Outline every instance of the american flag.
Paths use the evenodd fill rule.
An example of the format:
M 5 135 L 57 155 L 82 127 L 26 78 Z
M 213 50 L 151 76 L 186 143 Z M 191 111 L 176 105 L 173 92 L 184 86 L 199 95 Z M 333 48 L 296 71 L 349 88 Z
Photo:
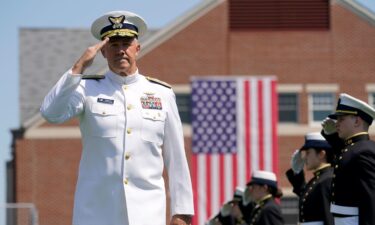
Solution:
M 252 77 L 194 77 L 191 82 L 192 88 L 192 149 L 193 153 L 192 160 L 192 178 L 194 194 L 195 214 L 192 225 L 203 225 L 208 218 L 218 213 L 222 204 L 232 199 L 234 191 L 236 186 L 244 187 L 250 179 L 252 171 L 257 170 L 274 171 L 277 175 L 278 165 L 277 128 L 278 118 L 276 83 L 275 77 L 268 76 Z

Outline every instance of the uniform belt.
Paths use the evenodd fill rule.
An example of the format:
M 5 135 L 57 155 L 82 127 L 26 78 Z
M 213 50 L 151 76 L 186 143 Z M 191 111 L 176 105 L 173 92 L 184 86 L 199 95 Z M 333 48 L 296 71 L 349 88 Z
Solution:
M 334 224 L 337 225 L 359 225 L 359 217 L 357 216 L 351 216 L 349 217 L 334 217 Z
M 359 214 L 359 208 L 357 207 L 352 207 L 336 205 L 331 203 L 331 205 L 330 209 L 331 213 L 335 213 L 343 215 L 354 216 L 360 215 Z
M 324 225 L 324 222 L 322 221 L 313 221 L 309 222 L 301 222 L 300 225 Z

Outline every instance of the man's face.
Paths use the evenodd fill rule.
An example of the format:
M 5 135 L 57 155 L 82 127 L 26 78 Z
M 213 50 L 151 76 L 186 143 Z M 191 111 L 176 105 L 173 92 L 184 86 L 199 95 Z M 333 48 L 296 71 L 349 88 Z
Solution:
M 125 76 L 129 74 L 134 73 L 136 69 L 136 57 L 140 50 L 140 46 L 136 38 L 112 37 L 107 44 L 103 47 L 102 52 L 103 56 L 107 59 L 108 65 L 111 70 L 112 71 L 120 75 Z
M 339 136 L 342 139 L 346 139 L 354 134 L 354 130 L 356 121 L 358 119 L 357 116 L 349 115 L 339 115 L 341 116 L 337 116 L 336 128 Z

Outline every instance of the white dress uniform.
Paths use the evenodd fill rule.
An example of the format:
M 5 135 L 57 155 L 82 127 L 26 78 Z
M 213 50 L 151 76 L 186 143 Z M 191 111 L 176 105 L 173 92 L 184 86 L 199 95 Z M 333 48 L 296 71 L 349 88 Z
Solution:
M 166 198 L 163 174 L 164 165 L 169 175 L 169 180 L 171 215 L 180 214 L 194 215 L 191 179 L 185 153 L 183 140 L 182 127 L 172 89 L 150 81 L 138 73 L 126 77 L 122 77 L 112 72 L 106 74 L 104 79 L 93 80 L 83 80 L 81 76 L 72 74 L 68 70 L 52 89 L 45 98 L 41 108 L 41 112 L 44 118 L 53 123 L 61 123 L 75 116 L 79 118 L 82 137 L 83 147 L 75 196 L 73 219 L 73 225 L 166 225 Z

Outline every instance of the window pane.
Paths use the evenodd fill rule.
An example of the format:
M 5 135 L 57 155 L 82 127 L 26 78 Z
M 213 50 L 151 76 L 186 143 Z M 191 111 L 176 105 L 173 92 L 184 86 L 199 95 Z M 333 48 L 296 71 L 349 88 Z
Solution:
M 321 121 L 329 115 L 334 110 L 335 102 L 335 95 L 332 93 L 312 93 L 312 113 L 313 119 L 312 117 L 313 122 L 319 122 Z
M 296 123 L 298 120 L 298 112 L 297 108 L 298 104 L 298 95 L 295 93 L 279 93 L 278 97 L 279 107 L 279 122 L 291 122 Z
M 371 99 L 370 97 L 371 102 L 370 103 L 372 107 L 375 107 L 375 93 L 374 93 L 369 94 L 371 95 Z
M 185 123 L 190 124 L 191 122 L 190 111 L 191 107 L 190 100 L 190 94 L 186 93 L 176 93 L 176 100 L 179 113 L 182 123 Z

